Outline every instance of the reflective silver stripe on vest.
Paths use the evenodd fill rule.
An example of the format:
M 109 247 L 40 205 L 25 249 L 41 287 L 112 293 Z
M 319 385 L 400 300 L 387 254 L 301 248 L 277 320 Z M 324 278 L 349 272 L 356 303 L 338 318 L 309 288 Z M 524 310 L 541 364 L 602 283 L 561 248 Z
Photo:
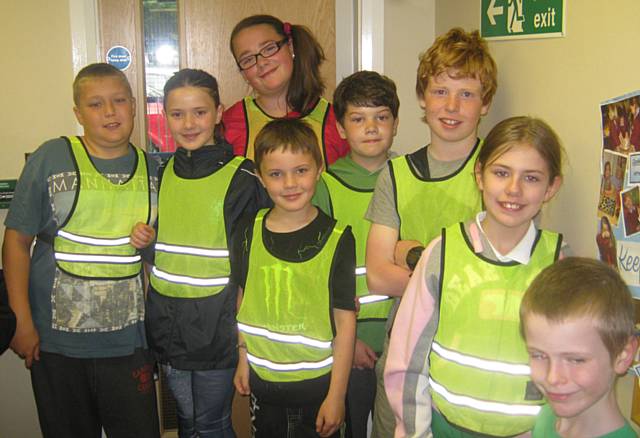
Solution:
M 185 254 L 201 256 L 215 258 L 227 258 L 229 255 L 229 251 L 226 249 L 205 249 L 193 247 L 182 246 L 165 244 L 161 243 L 157 243 L 154 248 L 158 251 L 180 254 Z
M 507 404 L 503 403 L 486 401 L 472 398 L 468 396 L 457 395 L 450 392 L 431 378 L 429 378 L 429 383 L 432 389 L 450 403 L 454 405 L 467 407 L 481 411 L 497 413 L 509 415 L 518 415 L 535 416 L 540 412 L 541 406 L 529 405 Z
M 229 280 L 229 277 L 211 278 L 199 278 L 184 276 L 177 275 L 168 273 L 160 270 L 154 266 L 152 270 L 153 274 L 160 278 L 170 282 L 183 284 L 187 284 L 195 286 L 222 286 L 228 284 Z
M 248 353 L 247 354 L 247 359 L 252 363 L 276 371 L 293 371 L 315 369 L 320 369 L 328 366 L 333 363 L 333 357 L 331 356 L 319 362 L 300 362 L 283 364 L 285 363 L 275 363 L 265 359 L 259 358 Z
M 436 342 L 432 342 L 432 348 L 434 352 L 444 359 L 458 364 L 492 372 L 497 372 L 519 376 L 530 376 L 530 368 L 528 365 L 518 364 L 513 364 L 483 359 L 462 354 L 458 352 L 446 349 Z
M 357 276 L 361 276 L 366 274 L 366 267 L 356 267 L 355 271 L 355 275 Z
M 130 240 L 129 236 L 120 238 L 110 239 L 104 239 L 94 238 L 73 234 L 62 230 L 58 230 L 57 234 L 60 236 L 72 241 L 85 244 L 99 246 L 116 246 L 128 244 Z
M 140 262 L 141 258 L 141 255 L 127 256 L 113 256 L 99 255 L 79 254 L 75 254 L 59 252 L 55 252 L 54 256 L 56 260 L 71 262 L 101 263 L 130 264 Z
M 242 323 L 238 323 L 238 327 L 240 331 L 257 336 L 264 337 L 271 340 L 285 343 L 300 344 L 322 349 L 330 349 L 332 342 L 330 341 L 322 341 L 299 335 L 288 335 L 267 330 L 268 329 L 247 325 Z
M 360 304 L 367 304 L 382 301 L 384 301 L 390 298 L 389 296 L 381 295 L 368 295 L 360 297 L 359 296 L 359 300 Z

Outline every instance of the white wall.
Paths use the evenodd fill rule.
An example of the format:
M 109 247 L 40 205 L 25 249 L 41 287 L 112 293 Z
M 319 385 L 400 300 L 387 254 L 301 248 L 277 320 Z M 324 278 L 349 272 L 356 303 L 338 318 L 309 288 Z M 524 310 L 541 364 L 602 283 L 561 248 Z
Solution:
M 357 62 L 357 44 L 356 31 L 353 26 L 356 21 L 357 9 L 357 0 L 335 0 L 335 28 L 336 42 L 341 42 L 336 44 L 336 85 L 345 77 L 349 75 L 355 71 Z
M 23 2 L 0 1 L 0 15 L 3 19 L 3 24 L 0 28 L 0 52 L 2 56 L 2 68 L 0 72 L 1 93 L 0 118 L 2 125 L 0 132 L 0 146 L 2 153 L 0 164 L 0 179 L 18 178 L 24 163 L 24 153 L 33 151 L 45 139 L 75 132 L 76 126 L 72 111 L 71 84 L 73 77 L 71 43 L 68 0 L 39 0 Z M 11 352 L 6 352 L 0 359 L 0 437 L 36 437 L 40 435 L 29 375 L 22 362 Z M 0 210 L 0 220 L 4 221 L 4 210 Z
M 416 75 L 419 54 L 428 48 L 434 41 L 436 21 L 435 0 L 385 0 L 384 5 L 384 74 L 394 80 L 397 86 L 400 100 L 399 125 L 398 133 L 394 141 L 393 150 L 399 153 L 407 153 L 412 152 L 429 142 L 429 131 L 427 125 L 421 121 L 422 111 L 419 107 L 415 91 Z
M 621 0 L 610 2 L 564 0 L 567 5 L 567 33 L 565 38 L 497 41 L 488 44 L 499 68 L 498 90 L 489 114 L 481 124 L 481 134 L 485 134 L 498 121 L 513 115 L 531 115 L 543 118 L 553 126 L 563 140 L 570 164 L 566 167 L 564 184 L 556 198 L 543 212 L 542 226 L 564 233 L 576 255 L 597 257 L 595 239 L 597 223 L 596 210 L 600 183 L 599 164 L 601 150 L 599 105 L 603 100 L 640 89 L 640 61 L 638 46 L 640 39 L 640 3 L 636 0 Z M 445 33 L 450 27 L 459 26 L 469 30 L 480 28 L 480 1 L 458 0 L 438 1 L 436 8 L 436 34 Z M 618 382 L 618 394 L 621 407 L 625 415 L 630 415 L 632 378 L 626 377 Z

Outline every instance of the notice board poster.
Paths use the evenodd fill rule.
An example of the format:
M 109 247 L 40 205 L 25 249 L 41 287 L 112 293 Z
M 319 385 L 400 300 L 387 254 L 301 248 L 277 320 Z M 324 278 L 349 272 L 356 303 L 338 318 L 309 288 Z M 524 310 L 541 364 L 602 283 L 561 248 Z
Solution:
M 640 299 L 640 90 L 602 102 L 600 107 L 601 123 L 601 140 L 602 146 L 600 184 L 597 209 L 598 225 L 596 239 L 600 259 L 618 270 L 636 299 Z

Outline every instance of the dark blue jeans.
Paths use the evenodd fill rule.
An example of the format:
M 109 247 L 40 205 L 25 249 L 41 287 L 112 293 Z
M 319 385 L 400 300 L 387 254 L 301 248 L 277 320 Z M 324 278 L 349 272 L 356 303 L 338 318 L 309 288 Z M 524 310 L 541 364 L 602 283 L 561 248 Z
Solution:
M 179 426 L 179 438 L 234 438 L 231 419 L 231 410 L 234 391 L 233 382 L 234 368 L 217 370 L 180 370 L 164 364 L 161 367 L 170 389 L 177 403 L 177 410 Z

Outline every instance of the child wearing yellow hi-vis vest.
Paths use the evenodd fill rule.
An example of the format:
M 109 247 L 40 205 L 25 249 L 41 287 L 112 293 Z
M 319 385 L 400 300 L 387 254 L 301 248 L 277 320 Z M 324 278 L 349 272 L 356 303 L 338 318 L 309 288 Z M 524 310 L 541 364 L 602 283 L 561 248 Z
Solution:
M 106 63 L 94 63 L 80 69 L 73 83 L 74 114 L 83 128 L 83 135 L 57 138 L 45 142 L 29 157 L 17 185 L 7 218 L 3 249 L 3 264 L 10 304 L 16 316 L 17 326 L 11 347 L 31 370 L 31 379 L 42 436 L 79 438 L 100 436 L 101 428 L 110 436 L 160 437 L 153 376 L 154 360 L 147 348 L 144 323 L 144 297 L 141 257 L 130 238 L 131 229 L 139 221 L 149 224 L 155 222 L 157 163 L 129 142 L 134 123 L 135 102 L 129 82 L 123 72 Z
M 158 234 L 146 305 L 147 338 L 176 402 L 180 437 L 209 436 L 228 438 L 235 436 L 231 422 L 231 410 L 233 394 L 233 376 L 237 360 L 235 318 L 237 287 L 230 283 L 229 243 L 233 229 L 239 217 L 269 203 L 253 171 L 253 163 L 243 157 L 234 157 L 231 145 L 224 142 L 220 128 L 222 108 L 216 79 L 204 70 L 182 69 L 174 74 L 164 85 L 164 109 L 170 131 L 179 147 L 161 172 L 158 208 Z M 153 234 L 153 230 L 141 225 L 138 230 L 142 238 L 146 233 Z
M 397 130 L 399 103 L 395 85 L 392 80 L 373 71 L 359 71 L 343 79 L 334 92 L 334 109 L 336 113 L 338 132 L 349 142 L 350 150 L 347 156 L 339 159 L 324 173 L 316 188 L 314 203 L 326 213 L 339 220 L 351 225 L 356 241 L 356 292 L 359 302 L 359 311 L 357 317 L 357 338 L 347 397 L 346 435 L 352 438 L 366 438 L 368 418 L 373 409 L 376 392 L 376 376 L 375 365 L 383 350 L 386 321 L 394 301 L 392 297 L 370 294 L 366 282 L 365 251 L 370 222 L 363 218 L 371 199 L 379 173 L 387 163 L 390 148 Z
M 240 286 L 238 321 L 240 356 L 234 382 L 239 394 L 252 396 L 251 409 L 255 437 L 337 437 L 344 418 L 346 389 L 353 357 L 355 330 L 355 248 L 353 235 L 349 226 L 331 218 L 310 203 L 322 170 L 322 159 L 313 130 L 301 120 L 281 119 L 268 123 L 257 137 L 255 158 L 259 177 L 275 205 L 243 220 L 234 235 L 232 249 L 232 281 Z
M 533 220 L 543 205 L 553 197 L 561 185 L 562 148 L 556 134 L 544 121 L 528 117 L 514 117 L 498 123 L 487 136 L 476 162 L 475 175 L 486 211 L 478 213 L 474 219 L 444 228 L 440 237 L 431 242 L 420 259 L 403 297 L 393 326 L 385 372 L 385 388 L 397 421 L 395 435 L 405 437 L 426 436 L 431 430 L 436 437 L 517 436 L 529 432 L 544 400 L 531 381 L 527 351 L 519 331 L 519 304 L 528 285 L 539 272 L 565 254 L 562 235 L 538 229 Z

